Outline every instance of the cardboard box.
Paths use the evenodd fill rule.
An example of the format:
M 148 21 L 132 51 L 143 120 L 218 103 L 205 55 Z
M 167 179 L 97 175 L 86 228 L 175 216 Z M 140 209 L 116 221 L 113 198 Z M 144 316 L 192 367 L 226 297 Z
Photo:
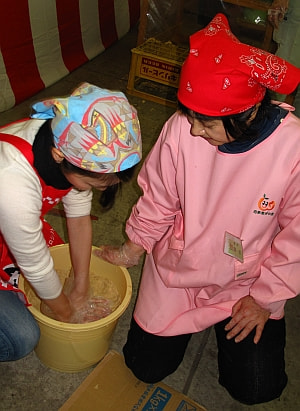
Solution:
M 204 407 L 163 383 L 151 384 L 144 383 L 137 379 L 126 366 L 122 355 L 114 351 L 110 351 L 73 394 L 60 409 L 60 411 L 156 411 L 207 411 Z
M 146 42 L 131 50 L 132 54 L 130 71 L 128 80 L 127 91 L 130 94 L 169 106 L 176 107 L 177 97 L 176 97 L 180 74 L 182 65 L 188 53 L 188 49 L 183 47 L 176 46 L 171 42 L 162 42 L 153 38 L 149 38 Z

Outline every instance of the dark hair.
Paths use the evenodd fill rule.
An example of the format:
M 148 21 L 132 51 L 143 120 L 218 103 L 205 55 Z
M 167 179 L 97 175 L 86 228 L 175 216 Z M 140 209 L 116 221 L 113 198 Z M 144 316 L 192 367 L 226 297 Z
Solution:
M 266 93 L 258 108 L 256 115 L 249 123 L 252 114 L 256 108 L 256 105 L 252 107 L 244 112 L 226 116 L 208 116 L 193 111 L 178 101 L 178 108 L 181 113 L 185 115 L 192 115 L 196 119 L 204 123 L 207 121 L 218 120 L 222 120 L 227 137 L 231 136 L 235 140 L 240 141 L 252 139 L 256 139 L 259 133 L 262 122 L 267 118 L 270 117 L 273 106 L 271 100 L 268 90 L 266 90 Z
M 122 183 L 127 182 L 131 180 L 135 172 L 136 166 L 132 167 L 122 171 L 117 172 L 113 173 L 119 178 L 120 182 L 111 186 L 108 186 L 105 191 L 102 192 L 99 199 L 99 202 L 104 211 L 107 211 L 113 207 L 115 201 L 116 195 L 122 188 Z M 68 174 L 72 173 L 97 179 L 101 176 L 105 175 L 80 168 L 72 164 L 64 158 L 62 162 L 60 163 L 63 174 Z
M 99 202 L 103 209 L 107 211 L 107 210 L 111 209 L 114 204 L 117 192 L 121 191 L 122 187 L 122 183 L 129 182 L 132 178 L 134 174 L 136 167 L 136 166 L 131 167 L 125 170 L 121 171 L 115 173 L 119 179 L 120 183 L 110 186 L 108 186 L 106 190 L 102 192 L 100 198 L 99 197 Z

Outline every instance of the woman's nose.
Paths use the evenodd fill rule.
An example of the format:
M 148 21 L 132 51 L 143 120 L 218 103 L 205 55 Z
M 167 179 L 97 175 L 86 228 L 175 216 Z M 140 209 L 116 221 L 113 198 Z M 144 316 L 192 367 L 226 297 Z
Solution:
M 203 129 L 203 126 L 194 122 L 191 126 L 191 131 L 190 131 L 193 136 L 203 136 L 205 133 L 205 129 Z

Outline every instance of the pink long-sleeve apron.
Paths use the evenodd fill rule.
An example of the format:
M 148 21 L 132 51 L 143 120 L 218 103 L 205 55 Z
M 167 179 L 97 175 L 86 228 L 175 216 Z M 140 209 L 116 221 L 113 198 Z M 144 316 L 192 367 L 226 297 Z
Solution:
M 134 317 L 138 324 L 147 331 L 156 334 L 166 336 L 200 331 L 230 316 L 233 305 L 243 296 L 250 295 L 262 306 L 271 311 L 271 318 L 278 319 L 284 315 L 284 307 L 286 300 L 299 294 L 300 290 L 300 119 L 289 113 L 272 135 L 249 151 L 239 154 L 223 153 L 200 137 L 193 137 L 190 133 L 190 126 L 185 117 L 176 113 L 165 125 L 159 138 L 145 162 L 139 176 L 139 183 L 144 193 L 133 210 L 126 226 L 127 234 L 132 241 L 143 246 L 147 251 Z M 226 232 L 235 237 L 234 243 L 226 242 L 226 246 L 234 249 L 237 241 L 242 243 L 243 259 L 233 249 L 233 256 L 224 252 Z

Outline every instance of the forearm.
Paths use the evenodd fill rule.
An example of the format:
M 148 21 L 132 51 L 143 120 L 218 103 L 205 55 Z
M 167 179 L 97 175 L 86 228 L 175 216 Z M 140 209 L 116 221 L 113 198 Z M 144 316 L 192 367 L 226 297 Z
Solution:
M 69 234 L 70 252 L 71 260 L 74 273 L 74 284 L 72 292 L 73 295 L 82 296 L 87 296 L 89 291 L 89 271 L 92 242 L 92 228 L 90 216 L 88 216 L 69 218 L 67 220 L 68 236 Z

